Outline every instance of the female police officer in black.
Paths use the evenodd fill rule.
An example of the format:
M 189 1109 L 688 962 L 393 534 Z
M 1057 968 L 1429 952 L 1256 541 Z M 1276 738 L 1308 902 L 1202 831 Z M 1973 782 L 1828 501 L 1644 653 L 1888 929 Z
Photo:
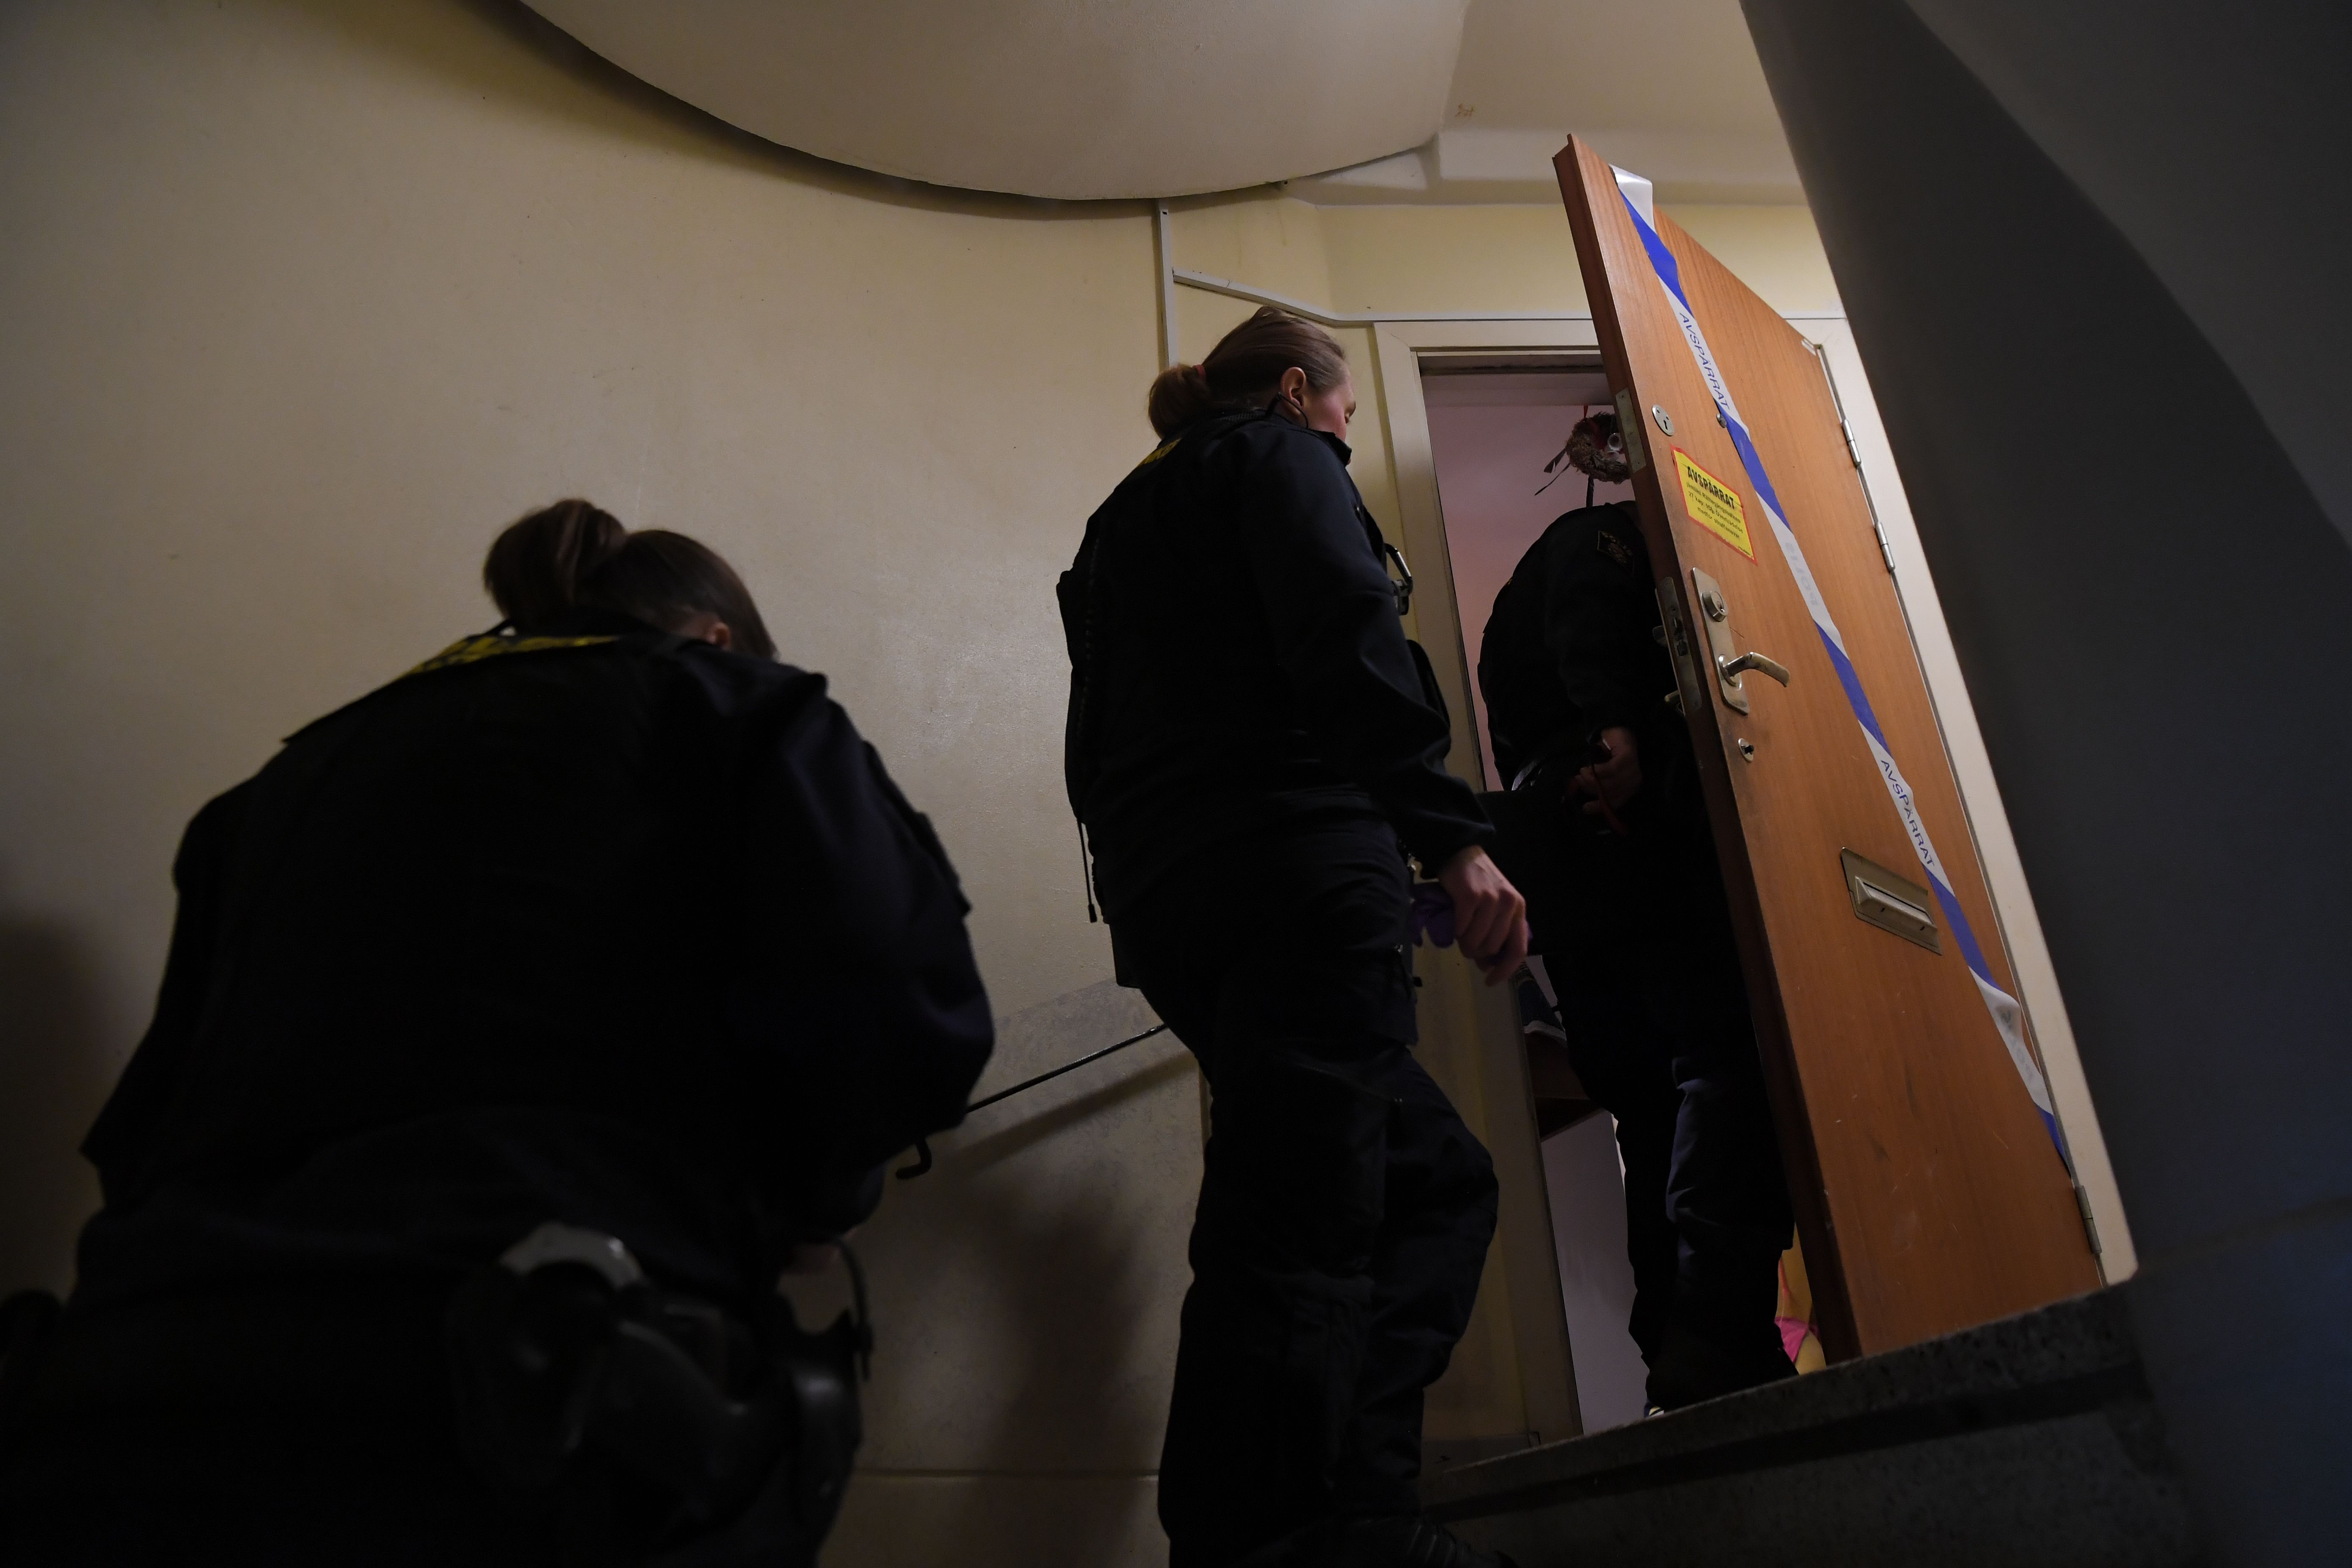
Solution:
M 871 1211 L 883 1162 L 920 1135 L 956 1122 L 993 1037 L 955 878 L 936 839 L 814 676 L 780 664 L 751 599 L 722 560 L 683 535 L 627 531 L 583 501 L 526 517 L 496 541 L 485 577 L 513 630 L 471 638 L 298 734 L 257 775 L 204 807 L 174 866 L 181 906 L 155 1020 L 87 1142 L 106 1201 L 82 1237 L 77 1292 L 38 1351 L 11 1355 L 0 1490 L 0 1555 L 12 1563 L 636 1561 L 716 1521 L 646 1479 L 681 1458 L 667 1436 L 614 1418 L 613 1441 L 635 1455 L 577 1497 L 585 1526 L 541 1496 L 503 1500 L 458 1458 L 489 1451 L 506 1481 L 558 1451 L 564 1389 L 546 1410 L 475 1405 L 461 1439 L 444 1326 L 459 1283 L 505 1279 L 491 1261 L 548 1220 L 614 1239 L 689 1327 L 703 1370 L 738 1379 L 742 1332 L 772 1318 L 778 1269 Z M 713 1430 L 764 1467 L 776 1444 L 722 1419 Z
M 1498 978 L 1524 953 L 1523 905 L 1482 848 L 1492 831 L 1469 788 L 1443 771 L 1447 722 L 1423 692 L 1372 522 L 1346 472 L 1352 385 L 1339 345 L 1313 325 L 1268 307 L 1226 336 L 1202 363 L 1162 374 L 1149 406 L 1163 442 L 1096 513 L 1061 595 L 1074 671 L 1066 757 L 1071 800 L 1087 831 L 1122 980 L 1138 986 L 1200 1059 L 1214 1100 L 1159 1499 L 1174 1568 L 1265 1563 L 1459 1565 L 1488 1563 L 1416 1514 L 1422 1396 L 1465 1326 L 1495 1218 L 1496 1187 L 1486 1154 L 1410 1053 L 1415 1024 L 1407 955 L 1408 849 L 1452 894 L 1465 949 Z

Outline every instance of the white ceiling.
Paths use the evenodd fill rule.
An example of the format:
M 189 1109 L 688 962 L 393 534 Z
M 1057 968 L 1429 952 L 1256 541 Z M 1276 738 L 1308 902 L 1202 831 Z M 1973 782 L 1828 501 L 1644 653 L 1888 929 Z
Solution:
M 531 0 L 538 11 L 603 56 L 668 92 L 765 138 L 841 163 L 935 184 L 1058 198 L 1168 196 L 1290 181 L 1291 194 L 1319 203 L 1556 200 L 1549 160 L 1573 130 L 1617 163 L 1651 175 L 1663 200 L 1798 201 L 1795 176 L 1736 0 Z
M 1410 152 L 1331 174 L 1293 182 L 1289 193 L 1318 203 L 1549 202 L 1559 199 L 1550 161 L 1572 131 L 1614 163 L 1651 178 L 1661 202 L 1801 203 L 1803 195 L 1738 0 L 1472 0 L 1442 122 L 1433 137 Z
M 1425 140 L 1443 115 L 1467 0 L 531 0 L 537 10 L 604 57 L 673 94 L 751 132 L 827 159 L 936 184 L 1061 198 L 1156 196 L 1238 188 L 1380 157 Z

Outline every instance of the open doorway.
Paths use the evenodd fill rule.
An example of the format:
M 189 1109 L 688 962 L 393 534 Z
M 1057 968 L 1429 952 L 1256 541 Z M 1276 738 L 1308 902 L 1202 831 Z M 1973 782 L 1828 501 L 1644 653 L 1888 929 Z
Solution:
M 1424 355 L 1420 361 L 1431 446 L 1466 665 L 1475 673 L 1494 601 L 1525 552 L 1559 514 L 1588 503 L 1588 479 L 1570 467 L 1563 454 L 1570 428 L 1594 407 L 1608 407 L 1610 395 L 1598 354 Z M 1627 1253 L 1622 1172 L 1612 1119 L 1584 1098 L 1562 1059 L 1531 1054 L 1545 1181 L 1580 1413 L 1587 1432 L 1641 1418 L 1645 1368 L 1626 1327 L 1635 1291 Z M 1483 698 L 1473 675 L 1471 695 L 1480 771 L 1488 789 L 1501 788 Z M 1593 485 L 1594 503 L 1628 499 L 1630 484 Z
M 1611 407 L 1610 395 L 1598 354 L 1531 353 L 1517 355 L 1423 355 L 1419 363 L 1459 619 L 1469 669 L 1475 672 L 1493 602 L 1521 558 L 1555 518 L 1575 507 L 1632 499 L 1631 483 L 1594 485 L 1567 464 L 1565 447 L 1570 430 L 1584 415 Z M 1505 788 L 1510 781 L 1497 778 L 1483 697 L 1473 679 L 1473 704 L 1482 773 L 1488 788 Z
M 1430 447 L 1481 775 L 1489 789 L 1504 789 L 1477 671 L 1496 598 L 1528 550 L 1564 512 L 1633 498 L 1631 484 L 1591 481 L 1567 460 L 1569 433 L 1586 416 L 1611 410 L 1612 398 L 1597 352 L 1421 353 L 1418 362 Z M 1549 1039 L 1534 1028 L 1526 1042 L 1565 1330 L 1583 1428 L 1590 1432 L 1641 1418 L 1647 1405 L 1644 1363 L 1627 1327 L 1634 1301 L 1634 1276 L 1628 1256 L 1624 1178 L 1613 1120 L 1583 1095 L 1555 1028 Z M 1782 1342 L 1801 1367 L 1822 1364 L 1800 1261 L 1792 1251 L 1784 1269 Z M 1548 1000 L 1555 999 L 1540 958 L 1531 962 Z
M 1986 984 L 2048 1013 L 2064 1047 L 2063 1014 L 1899 487 L 1885 458 L 1862 366 L 1842 319 L 1780 320 L 1691 246 L 1745 326 L 1715 346 L 1748 395 L 1741 408 L 1804 535 L 1812 577 L 1835 605 L 1847 657 L 1870 673 L 1872 710 L 1906 773 L 1910 805 L 1933 831 L 1955 897 L 1978 932 L 2008 923 L 2002 944 L 1927 946 L 1871 919 L 1850 862 L 1907 867 L 1916 847 L 1868 770 L 1856 776 L 1854 716 L 1783 553 L 1759 529 L 1757 552 L 1694 509 L 1704 480 L 1742 488 L 1749 523 L 1763 516 L 1653 285 L 1612 289 L 1610 321 L 1633 310 L 1646 325 L 1634 362 L 1610 372 L 1611 404 L 1624 394 L 1652 458 L 1673 447 L 1690 461 L 1636 472 L 1643 535 L 1675 626 L 1693 631 L 1712 575 L 1731 650 L 1668 642 L 1695 749 L 1738 787 L 1707 796 L 1806 1256 L 1790 1258 L 1780 1338 L 1800 1367 L 1896 1347 L 2042 1302 L 2096 1278 L 2098 1264 L 2022 1071 L 1987 1016 Z M 1547 392 L 1543 374 L 1592 371 L 1601 359 L 1602 324 L 1585 318 L 1387 319 L 1373 326 L 1373 365 L 1394 481 L 1397 534 L 1423 578 L 1409 620 L 1450 703 L 1454 771 L 1491 786 L 1487 727 L 1475 671 L 1496 589 L 1523 543 L 1582 498 L 1580 474 L 1535 495 L 1587 391 Z M 1439 967 L 1423 995 L 1424 1037 L 1458 1102 L 1475 1101 L 1504 1187 L 1493 1280 L 1479 1310 L 1519 1369 L 1477 1396 L 1478 1432 L 1502 1430 L 1510 1392 L 1521 1394 L 1529 1430 L 1611 1421 L 1606 1378 L 1579 1368 L 1597 1334 L 1570 1334 L 1559 1253 L 1601 1259 L 1601 1248 L 1573 1242 L 1556 1148 L 1581 1084 L 1545 1080 L 1506 988 L 1475 988 Z M 2053 1097 L 2077 1141 L 2089 1210 L 2122 1226 L 2072 1052 L 2050 1054 Z M 1784 688 L 1770 670 L 1747 692 L 1703 661 L 1748 652 L 1795 658 L 1799 679 Z M 1517 405 L 1539 426 L 1517 455 L 1493 428 Z M 1519 510 L 1482 530 L 1482 492 Z M 1948 1245 L 1917 1245 L 1927 1214 Z M 1975 852 L 1980 841 L 1994 850 L 1989 888 Z M 1482 437 L 1504 460 L 1476 461 Z M 2024 937 L 2016 975 L 2005 949 Z

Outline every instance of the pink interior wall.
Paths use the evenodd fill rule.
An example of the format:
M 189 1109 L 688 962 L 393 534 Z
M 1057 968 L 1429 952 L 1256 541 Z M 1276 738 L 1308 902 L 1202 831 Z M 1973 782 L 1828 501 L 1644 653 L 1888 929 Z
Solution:
M 1431 405 L 1427 411 L 1451 563 L 1467 656 L 1475 672 L 1494 600 L 1526 551 L 1558 515 L 1584 505 L 1585 478 L 1569 471 L 1538 498 L 1535 493 L 1547 479 L 1542 467 L 1562 447 L 1570 429 L 1585 410 L 1556 405 Z M 1502 787 L 1496 776 L 1482 692 L 1475 695 L 1477 735 L 1490 787 Z M 1596 503 L 1631 498 L 1631 484 L 1597 486 Z

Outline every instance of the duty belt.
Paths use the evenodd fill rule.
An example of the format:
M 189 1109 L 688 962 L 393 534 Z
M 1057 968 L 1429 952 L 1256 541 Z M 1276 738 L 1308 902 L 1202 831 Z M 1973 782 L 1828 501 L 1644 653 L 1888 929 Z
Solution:
M 541 1227 L 458 1288 L 447 1319 L 460 1448 L 473 1469 L 552 1527 L 568 1568 L 626 1564 L 672 1568 L 743 1561 L 810 1565 L 836 1513 L 862 1433 L 856 1387 L 872 1350 L 862 1272 L 845 1246 L 856 1304 L 820 1333 L 803 1331 L 781 1294 L 765 1295 L 750 1324 L 706 1300 L 654 1287 L 620 1240 L 553 1223 Z

